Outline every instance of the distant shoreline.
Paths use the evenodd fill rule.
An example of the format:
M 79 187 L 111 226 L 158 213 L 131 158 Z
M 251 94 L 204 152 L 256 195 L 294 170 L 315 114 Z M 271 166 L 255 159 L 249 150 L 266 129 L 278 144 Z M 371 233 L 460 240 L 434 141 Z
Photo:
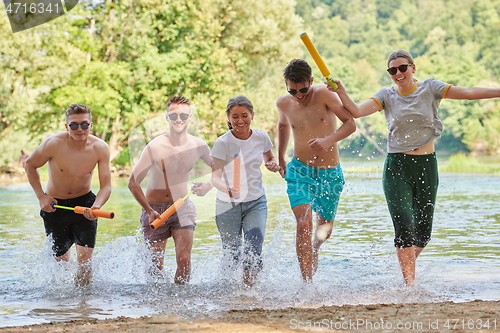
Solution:
M 19 167 L 10 167 L 6 168 L 2 168 L 0 171 L 0 185 L 13 184 L 11 183 L 27 182 L 28 180 L 23 168 Z
M 23 168 L 19 167 L 7 167 L 9 168 L 4 168 L 0 170 L 0 185 L 5 185 L 23 182 L 28 182 L 27 176 Z M 131 169 L 127 167 L 121 168 L 112 167 L 111 170 L 112 177 L 117 178 L 122 178 L 129 177 Z M 41 176 L 43 181 L 44 176 Z
M 457 166 L 446 164 L 440 164 L 439 169 L 439 173 L 463 173 L 480 175 L 499 176 L 500 174 L 500 165 L 497 163 L 490 165 L 486 164 L 476 163 L 473 157 L 465 157 L 458 167 Z M 0 168 L 0 185 L 4 185 L 28 181 L 25 171 L 22 167 L 13 167 L 9 166 Z M 343 166 L 343 170 L 345 174 L 382 174 L 383 162 L 378 166 Z M 128 178 L 131 173 L 131 167 L 125 166 L 116 167 L 112 166 L 111 169 L 112 178 Z M 42 173 L 42 181 L 44 177 Z

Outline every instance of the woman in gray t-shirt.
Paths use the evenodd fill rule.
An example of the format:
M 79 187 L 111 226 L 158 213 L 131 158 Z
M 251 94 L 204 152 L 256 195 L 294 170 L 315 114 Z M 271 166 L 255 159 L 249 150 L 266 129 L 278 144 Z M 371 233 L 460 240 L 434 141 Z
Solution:
M 383 178 L 384 192 L 395 230 L 395 245 L 405 283 L 410 286 L 415 280 L 415 265 L 416 259 L 430 240 L 438 182 L 437 162 L 435 155 L 434 140 L 439 138 L 443 127 L 437 113 L 440 102 L 443 98 L 475 100 L 500 97 L 500 89 L 475 87 L 471 88 L 458 87 L 430 78 L 420 82 L 413 77 L 416 67 L 412 57 L 407 51 L 399 50 L 392 53 L 388 60 L 388 72 L 396 86 L 381 89 L 368 100 L 358 105 L 352 101 L 339 81 L 334 80 L 338 85 L 337 90 L 328 83 L 328 89 L 337 93 L 346 108 L 357 118 L 370 115 L 378 111 L 384 110 L 389 129 L 388 142 L 388 154 L 385 164 Z

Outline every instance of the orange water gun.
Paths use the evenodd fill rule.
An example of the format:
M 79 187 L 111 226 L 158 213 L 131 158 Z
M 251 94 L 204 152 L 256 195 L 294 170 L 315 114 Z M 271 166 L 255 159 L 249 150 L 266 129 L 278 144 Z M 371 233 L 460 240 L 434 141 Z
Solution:
M 241 189 L 241 158 L 239 154 L 234 154 L 233 169 L 233 187 L 237 189 L 239 192 Z
M 97 209 L 91 209 L 93 215 L 97 217 L 101 217 L 111 219 L 113 219 L 115 215 L 114 212 L 105 211 Z M 83 214 L 85 209 L 89 208 L 87 207 L 77 206 L 73 207 L 69 207 L 58 205 L 54 203 L 51 204 L 52 208 L 57 208 L 71 210 L 78 214 Z
M 184 198 L 180 198 L 175 201 L 170 207 L 161 214 L 159 218 L 155 219 L 150 225 L 150 228 L 154 230 L 161 226 L 164 222 L 180 208 L 185 202 L 186 198 L 194 191 L 190 191 Z

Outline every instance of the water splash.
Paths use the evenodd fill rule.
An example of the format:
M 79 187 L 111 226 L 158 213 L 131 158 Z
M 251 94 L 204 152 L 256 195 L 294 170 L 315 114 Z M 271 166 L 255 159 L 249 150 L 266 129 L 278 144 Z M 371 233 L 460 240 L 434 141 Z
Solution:
M 228 271 L 221 261 L 222 256 L 221 245 L 213 221 L 209 218 L 200 222 L 195 233 L 192 261 L 192 277 L 190 285 L 180 286 L 174 284 L 175 258 L 170 244 L 165 256 L 165 269 L 160 276 L 150 276 L 150 254 L 139 233 L 125 236 L 107 235 L 104 227 L 99 236 L 103 239 L 94 251 L 92 284 L 84 287 L 75 286 L 76 263 L 56 262 L 51 253 L 49 241 L 40 249 L 44 235 L 38 217 L 34 216 L 22 226 L 31 230 L 38 227 L 33 238 L 25 237 L 19 224 L 12 223 L 2 231 L 8 236 L 0 241 L 0 260 L 5 273 L 0 276 L 1 289 L 0 326 L 40 323 L 50 321 L 95 318 L 99 319 L 123 316 L 133 317 L 175 314 L 186 318 L 203 316 L 216 317 L 231 309 L 306 307 L 352 304 L 463 301 L 478 299 L 500 299 L 497 277 L 499 266 L 496 229 L 498 224 L 498 186 L 494 179 L 488 179 L 489 188 L 482 190 L 475 187 L 465 179 L 460 180 L 460 186 L 455 186 L 456 176 L 448 179 L 444 175 L 436 209 L 434 238 L 417 262 L 417 282 L 412 288 L 404 287 L 393 245 L 393 230 L 381 189 L 381 181 L 375 177 L 356 179 L 352 176 L 347 179 L 347 191 L 343 192 L 332 236 L 323 244 L 319 259 L 319 268 L 311 284 L 305 284 L 302 280 L 295 251 L 295 220 L 286 202 L 270 202 L 270 212 L 263 250 L 263 268 L 254 287 L 248 288 L 243 284 L 241 266 Z M 137 230 L 136 223 L 129 230 Z

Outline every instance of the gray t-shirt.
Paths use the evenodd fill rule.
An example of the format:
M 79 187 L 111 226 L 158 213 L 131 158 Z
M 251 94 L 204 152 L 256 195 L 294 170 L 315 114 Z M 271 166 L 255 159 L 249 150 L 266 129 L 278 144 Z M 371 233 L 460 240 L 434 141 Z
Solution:
M 412 90 L 401 94 L 396 87 L 384 88 L 377 92 L 372 98 L 384 111 L 388 126 L 389 131 L 388 138 L 388 153 L 399 153 L 408 151 L 419 148 L 440 137 L 443 127 L 442 121 L 438 118 L 438 108 L 442 99 L 446 98 L 446 93 L 451 85 L 437 80 L 433 78 L 429 78 L 423 81 L 418 81 Z

